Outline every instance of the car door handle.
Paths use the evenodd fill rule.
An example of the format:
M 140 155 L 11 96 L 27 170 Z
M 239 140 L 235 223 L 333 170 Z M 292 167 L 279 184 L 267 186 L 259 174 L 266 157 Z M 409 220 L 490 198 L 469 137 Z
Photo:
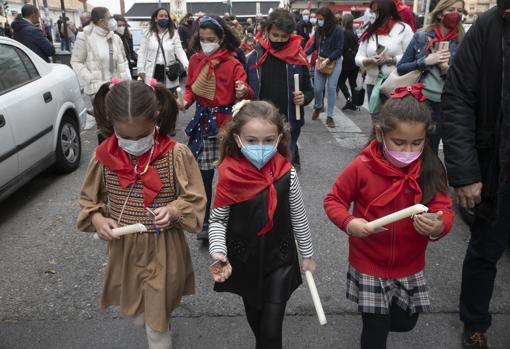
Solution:
M 2 115 L 0 115 L 0 128 L 4 127 L 6 125 L 6 121 L 4 116 Z
M 47 92 L 43 94 L 43 96 L 45 103 L 48 103 L 52 101 L 52 96 L 51 92 Z

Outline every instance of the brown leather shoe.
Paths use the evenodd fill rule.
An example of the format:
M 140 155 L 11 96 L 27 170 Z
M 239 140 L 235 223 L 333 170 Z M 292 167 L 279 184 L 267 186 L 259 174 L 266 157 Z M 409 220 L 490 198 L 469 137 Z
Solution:
M 330 128 L 335 128 L 335 124 L 333 118 L 329 116 L 328 116 L 326 120 L 326 125 Z
M 321 112 L 321 110 L 319 109 L 314 109 L 314 111 L 312 115 L 312 120 L 316 120 L 318 119 Z
M 482 332 L 470 331 L 467 329 L 465 329 L 463 335 L 463 348 L 466 349 L 487 349 L 489 348 L 485 334 L 485 333 Z

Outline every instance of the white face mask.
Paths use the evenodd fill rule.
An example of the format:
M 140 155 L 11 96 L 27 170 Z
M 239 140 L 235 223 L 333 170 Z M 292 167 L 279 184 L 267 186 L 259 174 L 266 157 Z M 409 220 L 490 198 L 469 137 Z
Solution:
M 371 11 L 368 15 L 368 23 L 369 21 L 372 25 L 374 23 L 377 17 L 376 13 L 372 12 Z
M 111 31 L 115 31 L 117 28 L 117 23 L 115 19 L 114 18 L 110 18 L 108 22 L 108 30 Z
M 124 35 L 126 27 L 117 27 L 115 30 L 118 34 L 123 35 Z
M 147 136 L 137 140 L 131 140 L 125 139 L 121 137 L 116 133 L 118 140 L 118 145 L 125 151 L 130 154 L 134 156 L 138 156 L 142 155 L 148 151 L 154 144 L 154 135 L 155 131 Z
M 215 52 L 220 48 L 220 44 L 216 42 L 210 43 L 200 42 L 202 50 L 204 53 L 204 54 L 208 56 Z

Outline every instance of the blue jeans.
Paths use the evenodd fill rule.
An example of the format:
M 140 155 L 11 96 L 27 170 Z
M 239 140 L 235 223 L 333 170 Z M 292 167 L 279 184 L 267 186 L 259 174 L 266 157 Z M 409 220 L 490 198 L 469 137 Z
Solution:
M 300 161 L 299 150 L 297 144 L 298 139 L 300 135 L 301 129 L 302 126 L 298 125 L 294 125 L 291 129 L 291 142 L 290 146 L 291 152 L 291 161 L 293 165 L 300 165 Z
M 327 81 L 327 116 L 332 116 L 336 100 L 336 89 L 339 77 L 341 73 L 342 67 L 342 57 L 337 60 L 334 70 L 331 75 L 325 75 L 321 73 L 315 68 L 314 87 L 314 96 L 315 100 L 314 105 L 314 109 L 319 109 L 323 107 L 323 102 L 324 94 Z
M 368 104 L 370 101 L 371 96 L 374 86 L 373 84 L 368 84 L 366 85 L 366 89 Z
M 71 42 L 69 38 L 61 38 L 61 50 L 64 51 L 62 50 L 70 51 L 70 44 Z

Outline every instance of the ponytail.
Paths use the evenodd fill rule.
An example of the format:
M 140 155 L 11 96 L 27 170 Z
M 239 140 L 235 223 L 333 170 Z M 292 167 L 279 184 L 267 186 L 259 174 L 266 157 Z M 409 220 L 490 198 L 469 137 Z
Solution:
M 97 133 L 101 134 L 109 136 L 109 135 L 113 134 L 113 124 L 110 118 L 108 118 L 106 107 L 106 97 L 110 90 L 110 82 L 102 84 L 95 96 L 93 102 L 94 117 L 96 121 L 97 127 Z
M 161 84 L 157 84 L 154 88 L 155 95 L 158 102 L 159 110 L 159 114 L 156 122 L 160 129 L 160 135 L 170 135 L 175 131 L 175 127 L 178 114 L 178 106 L 174 96 L 166 87 Z
M 446 176 L 446 171 L 442 162 L 434 152 L 430 146 L 427 137 L 421 158 L 422 160 L 422 165 L 419 180 L 420 187 L 423 194 L 422 203 L 426 205 L 431 201 L 438 192 L 447 193 L 448 191 Z

